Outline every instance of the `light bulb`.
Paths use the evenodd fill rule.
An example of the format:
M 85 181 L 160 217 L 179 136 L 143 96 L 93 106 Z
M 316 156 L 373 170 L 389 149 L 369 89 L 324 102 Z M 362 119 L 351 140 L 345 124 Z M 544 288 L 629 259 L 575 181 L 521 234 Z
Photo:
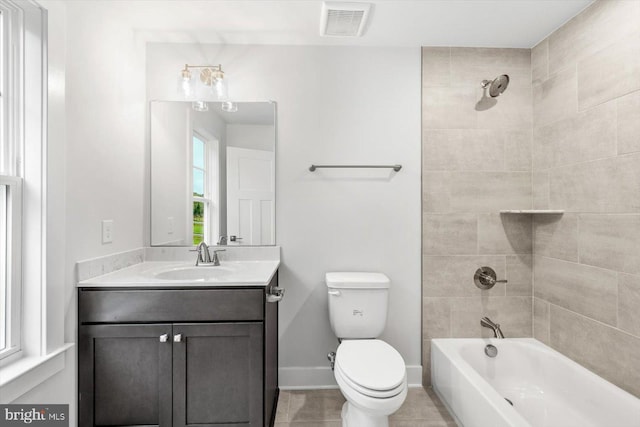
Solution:
M 192 103 L 192 106 L 193 110 L 200 112 L 205 112 L 209 110 L 208 105 L 208 103 L 204 101 L 196 101 Z
M 228 99 L 228 87 L 226 77 L 225 79 L 223 75 L 220 75 L 215 81 L 214 87 L 216 96 L 218 100 L 224 100 Z
M 192 97 L 195 93 L 194 89 L 195 89 L 193 80 L 192 75 L 187 66 L 180 72 L 179 81 L 179 91 L 187 98 Z
M 238 108 L 236 103 L 234 102 L 228 101 L 221 103 L 221 109 L 226 112 L 233 113 L 238 111 Z

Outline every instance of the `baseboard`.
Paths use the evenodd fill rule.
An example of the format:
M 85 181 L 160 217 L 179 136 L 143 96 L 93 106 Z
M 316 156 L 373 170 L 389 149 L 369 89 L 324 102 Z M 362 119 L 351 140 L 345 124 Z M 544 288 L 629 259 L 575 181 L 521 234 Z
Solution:
M 279 368 L 279 387 L 283 390 L 329 389 L 334 389 L 339 388 L 334 377 L 333 371 L 328 367 L 295 367 Z M 422 365 L 407 366 L 407 380 L 410 387 L 422 387 Z

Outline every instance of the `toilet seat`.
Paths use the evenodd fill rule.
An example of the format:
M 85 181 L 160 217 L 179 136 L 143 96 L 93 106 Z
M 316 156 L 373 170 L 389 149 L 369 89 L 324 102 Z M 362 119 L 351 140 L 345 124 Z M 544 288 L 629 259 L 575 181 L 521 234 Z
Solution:
M 406 370 L 404 361 L 399 353 L 391 346 L 384 341 L 373 339 L 366 340 L 344 340 L 338 348 L 335 361 L 335 375 L 340 377 L 349 387 L 362 394 L 369 397 L 381 399 L 389 398 L 400 394 L 406 386 Z

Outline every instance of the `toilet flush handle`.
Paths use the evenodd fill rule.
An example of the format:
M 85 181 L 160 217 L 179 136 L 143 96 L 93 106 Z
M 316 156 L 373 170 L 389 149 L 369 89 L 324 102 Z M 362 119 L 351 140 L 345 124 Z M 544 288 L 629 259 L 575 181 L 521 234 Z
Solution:
M 336 296 L 340 296 L 341 294 L 342 293 L 338 290 L 329 290 L 328 293 L 329 295 Z

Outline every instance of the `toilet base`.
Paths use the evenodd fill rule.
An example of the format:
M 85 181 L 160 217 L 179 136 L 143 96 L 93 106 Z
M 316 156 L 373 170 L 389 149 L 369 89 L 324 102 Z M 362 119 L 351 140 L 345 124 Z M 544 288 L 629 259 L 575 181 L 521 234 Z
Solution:
M 389 417 L 386 415 L 376 415 L 365 412 L 347 401 L 343 405 L 341 414 L 342 422 L 342 427 L 389 427 Z

